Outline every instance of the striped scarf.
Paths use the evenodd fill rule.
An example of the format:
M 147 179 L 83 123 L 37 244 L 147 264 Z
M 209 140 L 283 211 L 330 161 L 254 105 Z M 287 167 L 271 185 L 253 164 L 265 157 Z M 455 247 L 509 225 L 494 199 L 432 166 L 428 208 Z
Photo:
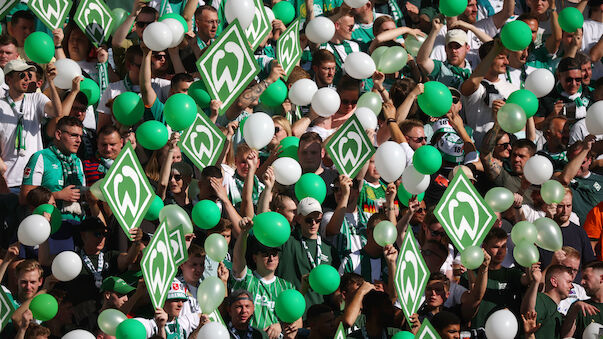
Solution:
M 61 163 L 62 170 L 63 174 L 64 186 L 73 185 L 77 185 L 81 187 L 82 183 L 77 174 L 77 165 L 72 156 L 70 154 L 69 156 L 65 155 L 54 145 L 50 145 L 49 148 L 55 155 Z

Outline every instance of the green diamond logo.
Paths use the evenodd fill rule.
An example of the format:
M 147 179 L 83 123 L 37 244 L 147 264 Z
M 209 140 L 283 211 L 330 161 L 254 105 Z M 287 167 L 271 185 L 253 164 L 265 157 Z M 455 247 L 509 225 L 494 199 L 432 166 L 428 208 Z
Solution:
M 4 0 L 0 1 L 0 19 L 3 19 L 10 11 L 16 4 L 20 2 L 19 0 Z
M 73 3 L 72 1 L 68 0 L 29 0 L 27 4 L 34 14 L 51 30 L 61 27 L 65 20 Z
M 272 26 L 266 13 L 266 11 L 262 0 L 254 0 L 255 12 L 254 17 L 249 27 L 245 31 L 246 36 L 251 46 L 251 50 L 255 51 L 265 38 L 268 36 L 272 29 Z
M 224 134 L 206 117 L 204 113 L 197 113 L 196 121 L 188 129 L 184 131 L 179 146 L 189 159 L 201 170 L 206 167 L 215 164 L 223 149 L 226 138 Z
M 426 264 L 419 250 L 417 242 L 412 232 L 408 231 L 405 235 L 401 249 L 398 256 L 394 282 L 397 295 L 402 307 L 404 314 L 410 323 L 409 317 L 418 310 L 424 298 L 424 292 L 430 273 Z
M 169 233 L 170 241 L 170 246 L 172 250 L 174 260 L 177 267 L 188 259 L 188 255 L 185 238 L 184 230 L 180 227 L 177 227 Z
M 300 47 L 299 30 L 300 20 L 296 18 L 282 34 L 277 41 L 276 58 L 286 73 L 285 80 L 301 58 L 302 54 L 301 45 Z
M 336 166 L 337 170 L 341 173 L 353 179 L 358 172 L 367 161 L 371 158 L 375 151 L 371 141 L 363 129 L 361 124 L 356 116 L 352 115 L 337 131 L 326 145 L 326 150 Z
M 0 332 L 5 329 L 6 326 L 15 310 L 14 306 L 11 300 L 4 290 L 4 287 L 0 286 Z
M 170 238 L 167 229 L 167 223 L 163 220 L 153 236 L 149 244 L 145 249 L 141 261 L 141 267 L 145 283 L 154 308 L 161 308 L 165 301 L 172 282 L 176 274 L 177 269 L 170 246 Z
M 104 1 L 96 0 L 83 0 L 78 7 L 74 19 L 75 22 L 95 46 L 97 47 L 104 43 L 111 34 L 114 21 L 111 11 Z
M 418 331 L 415 337 L 417 339 L 441 339 L 441 338 L 430 322 L 427 318 L 425 318 Z

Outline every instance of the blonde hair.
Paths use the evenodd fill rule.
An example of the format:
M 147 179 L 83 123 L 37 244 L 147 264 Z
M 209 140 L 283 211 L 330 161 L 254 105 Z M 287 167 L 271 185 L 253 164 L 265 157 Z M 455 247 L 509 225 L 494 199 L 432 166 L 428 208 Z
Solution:
M 16 266 L 16 273 L 18 277 L 22 272 L 28 272 L 36 270 L 38 271 L 40 278 L 43 276 L 43 269 L 38 261 L 33 259 L 28 259 L 23 261 Z
M 292 136 L 292 131 L 290 122 L 284 117 L 282 116 L 280 116 L 276 115 L 278 116 L 273 116 L 272 119 L 275 124 L 277 124 L 281 125 L 287 134 L 287 136 Z

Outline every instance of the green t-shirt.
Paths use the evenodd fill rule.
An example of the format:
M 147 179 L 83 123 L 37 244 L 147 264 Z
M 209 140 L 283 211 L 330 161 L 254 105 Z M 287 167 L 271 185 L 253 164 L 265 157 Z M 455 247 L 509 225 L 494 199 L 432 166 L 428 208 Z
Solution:
M 278 321 L 274 308 L 276 299 L 280 293 L 286 290 L 295 288 L 292 283 L 276 276 L 272 282 L 265 282 L 256 272 L 246 269 L 246 274 L 244 278 L 240 280 L 235 280 L 233 286 L 233 290 L 244 289 L 248 291 L 253 295 L 255 308 L 253 317 L 250 322 L 251 326 L 261 329 L 264 329 Z
M 580 221 L 580 225 L 584 224 L 587 215 L 590 210 L 600 202 L 603 201 L 603 176 L 592 172 L 587 178 L 576 177 L 571 181 L 570 185 L 573 195 L 573 210 L 578 216 Z
M 470 67 L 468 62 L 466 62 L 466 67 L 464 68 L 452 65 L 447 62 L 443 62 L 438 60 L 433 60 L 434 64 L 434 69 L 429 75 L 430 80 L 438 81 L 450 87 L 459 88 L 461 84 L 471 76 L 472 71 Z
M 519 312 L 523 287 L 520 280 L 523 273 L 519 268 L 508 268 L 502 267 L 497 270 L 489 270 L 488 275 L 488 280 L 485 294 L 476 314 L 471 323 L 471 328 L 475 328 L 484 327 L 487 319 L 492 313 L 501 309 L 508 308 L 515 314 L 520 314 Z M 469 288 L 467 273 L 466 271 L 461 277 L 460 284 L 466 288 Z
M 561 327 L 563 316 L 557 310 L 558 305 L 547 295 L 543 293 L 538 293 L 537 295 L 535 309 L 537 316 L 536 322 L 542 324 L 542 326 L 535 334 L 536 339 L 553 339 L 560 338 Z
M 598 324 L 603 324 L 603 303 L 596 303 L 590 299 L 583 301 L 596 307 L 600 311 L 594 315 L 590 315 L 587 313 L 585 317 L 582 312 L 578 312 L 578 315 L 576 319 L 576 329 L 573 336 L 575 338 L 582 338 L 583 333 L 585 328 L 593 322 L 600 323 Z
M 71 154 L 71 157 L 76 163 L 77 172 L 74 178 L 64 178 L 61 162 L 57 157 L 50 149 L 46 148 L 33 154 L 29 160 L 24 171 L 23 184 L 28 185 L 43 186 L 47 188 L 52 192 L 56 192 L 61 190 L 76 179 L 83 185 L 86 183 L 81 160 L 75 154 Z
M 359 211 L 363 212 L 368 219 L 372 214 L 380 212 L 384 206 L 385 202 L 385 194 L 387 187 L 383 182 L 379 181 L 379 185 L 374 185 L 367 182 L 368 181 L 363 181 L 363 185 L 361 189 L 358 201 L 358 207 Z
M 343 3 L 343 0 L 315 0 L 313 7 L 314 16 L 316 17 L 321 16 L 328 12 L 333 10 L 338 7 Z M 303 19 L 299 24 L 302 24 L 305 22 L 306 14 L 306 4 L 304 0 L 289 0 L 295 8 L 295 17 Z

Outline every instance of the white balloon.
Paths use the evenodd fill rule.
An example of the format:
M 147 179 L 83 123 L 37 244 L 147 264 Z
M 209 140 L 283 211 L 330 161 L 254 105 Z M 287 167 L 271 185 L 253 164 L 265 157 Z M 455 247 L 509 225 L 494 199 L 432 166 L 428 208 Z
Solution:
M 350 77 L 361 80 L 363 79 L 370 78 L 376 70 L 376 66 L 373 59 L 367 54 L 363 52 L 353 52 L 346 57 L 343 67 L 345 71 Z
M 77 329 L 69 332 L 65 334 L 62 338 L 63 339 L 95 339 L 96 337 L 91 333 L 87 331 L 79 329 Z
M 391 141 L 386 141 L 378 147 L 375 153 L 375 166 L 382 179 L 387 182 L 393 182 L 401 176 L 406 166 L 406 155 L 403 148 L 398 143 Z
M 329 41 L 333 38 L 335 31 L 335 27 L 333 21 L 326 17 L 320 16 L 308 22 L 305 32 L 307 37 L 310 41 L 314 43 L 319 44 L 325 43 Z
M 367 0 L 344 0 L 344 2 L 352 8 L 358 8 L 363 6 L 369 1 Z
M 197 335 L 197 339 L 229 339 L 230 335 L 227 329 L 221 323 L 217 322 L 209 322 L 201 327 Z
M 50 234 L 51 230 L 50 224 L 46 218 L 40 215 L 35 214 L 27 217 L 20 223 L 17 234 L 19 242 L 24 245 L 29 246 L 35 246 L 40 244 L 47 240 Z
M 53 261 L 51 267 L 53 275 L 60 281 L 70 281 L 77 277 L 80 273 L 82 269 L 82 261 L 80 257 L 75 252 L 69 251 L 63 251 L 56 256 Z
M 253 149 L 259 150 L 268 145 L 275 133 L 275 129 L 273 121 L 271 117 L 265 113 L 257 112 L 248 117 L 244 124 L 243 131 L 244 140 Z
M 588 108 L 585 123 L 589 134 L 598 135 L 603 134 L 603 100 L 599 100 L 593 104 Z
M 552 177 L 553 171 L 553 166 L 551 162 L 547 157 L 540 155 L 535 155 L 528 159 L 523 168 L 523 173 L 526 179 L 529 182 L 535 185 L 541 185 Z
M 76 62 L 68 58 L 56 60 L 55 64 L 57 74 L 53 82 L 58 88 L 63 89 L 71 89 L 72 85 L 72 81 L 75 77 L 83 75 L 80 66 Z
M 168 47 L 172 48 L 177 47 L 183 41 L 185 32 L 184 33 L 184 28 L 181 22 L 176 19 L 172 18 L 167 18 L 160 22 L 162 22 L 168 26 L 172 35 L 172 42 L 170 46 Z
M 145 44 L 150 50 L 155 51 L 162 51 L 168 49 L 172 44 L 173 35 L 170 28 L 167 23 L 161 22 L 153 22 L 146 27 L 143 33 L 143 40 Z
M 378 122 L 377 117 L 373 111 L 369 108 L 365 107 L 358 107 L 355 111 L 355 113 L 354 113 L 359 120 L 364 130 L 370 129 L 375 130 L 377 126 Z
M 511 339 L 515 337 L 517 333 L 518 329 L 518 325 L 517 320 L 513 313 L 507 309 L 503 309 L 495 312 L 487 319 L 485 326 L 486 337 L 489 339 Z
M 317 90 L 313 97 L 311 102 L 313 110 L 320 116 L 324 117 L 328 117 L 332 115 L 337 112 L 340 106 L 340 98 L 338 93 L 333 89 L 326 87 Z
M 230 23 L 236 19 L 238 19 L 240 26 L 244 30 L 250 25 L 254 17 L 255 13 L 255 6 L 253 1 L 249 0 L 227 0 L 225 6 L 225 16 L 228 23 Z
M 300 164 L 294 159 L 289 157 L 283 157 L 276 159 L 272 165 L 274 169 L 275 178 L 276 182 L 286 186 L 292 185 L 296 183 L 301 177 L 302 171 Z
M 425 174 L 421 173 L 415 169 L 413 164 L 405 169 L 402 175 L 402 183 L 407 192 L 413 195 L 417 195 L 426 191 L 430 183 L 430 176 Z
M 309 79 L 301 79 L 293 83 L 288 93 L 288 97 L 293 104 L 300 106 L 305 106 L 310 104 L 314 95 L 318 89 L 316 84 L 313 80 Z
M 552 72 L 546 69 L 540 68 L 530 73 L 527 77 L 525 81 L 525 89 L 530 91 L 538 98 L 546 96 L 553 88 L 555 84 L 555 80 L 554 76 Z
M 601 324 L 593 322 L 586 327 L 583 332 L 582 339 L 599 339 L 600 337 L 599 335 L 600 331 L 603 327 Z
M 266 13 L 268 17 L 268 21 L 271 23 L 275 20 L 275 16 L 272 10 L 272 9 L 267 6 L 264 6 L 265 8 Z

